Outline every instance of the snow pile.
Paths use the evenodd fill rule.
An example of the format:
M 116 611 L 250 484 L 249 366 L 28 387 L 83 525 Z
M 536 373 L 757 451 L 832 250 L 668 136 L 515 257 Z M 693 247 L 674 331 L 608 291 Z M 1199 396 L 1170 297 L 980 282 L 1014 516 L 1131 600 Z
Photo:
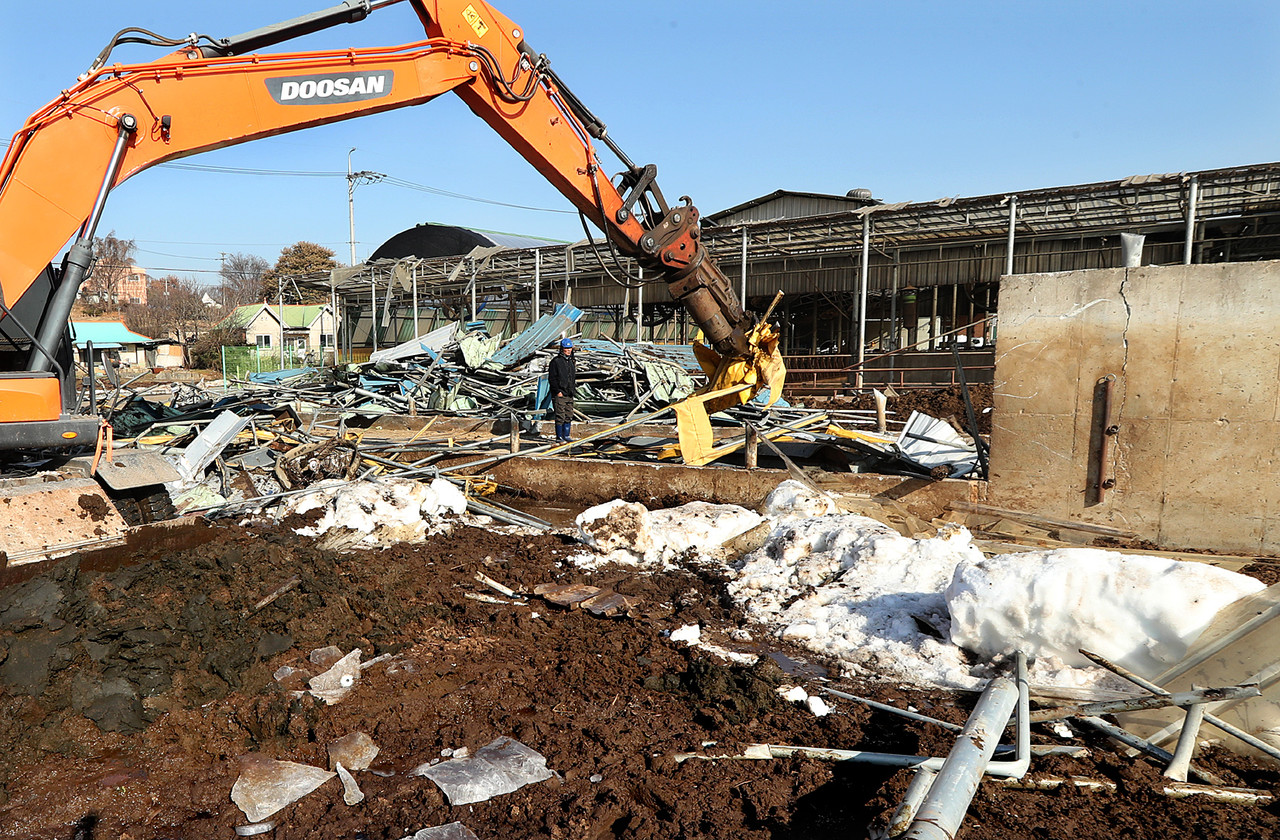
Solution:
M 801 482 L 788 478 L 776 487 L 766 498 L 761 511 L 764 516 L 771 519 L 795 517 L 814 517 L 837 513 L 837 507 L 834 500 L 830 495 L 818 492 Z
M 1068 666 L 1081 667 L 1090 663 L 1076 651 L 1083 647 L 1142 675 L 1156 675 L 1183 658 L 1189 647 L 1224 605 L 1265 588 L 1258 580 L 1208 565 L 1098 550 L 1077 548 L 1009 554 L 960 564 L 945 595 L 951 616 L 950 636 L 954 643 L 985 657 L 1012 652 L 1015 642 L 1036 658 L 1056 657 Z
M 1020 649 L 1032 659 L 1031 678 L 1037 684 L 1074 688 L 1122 686 L 1075 652 L 1080 648 L 1092 650 L 1150 677 L 1177 661 L 1222 606 L 1264 587 L 1254 579 L 1208 565 L 1090 549 L 1067 549 L 983 557 L 964 528 L 946 529 L 930 540 L 904 538 L 875 520 L 848 514 L 785 521 L 775 528 L 763 546 L 740 561 L 729 590 L 753 619 L 771 627 L 778 636 L 840 661 L 849 672 L 865 671 L 918 684 L 976 688 L 990 660 Z M 973 652 L 981 660 L 975 668 L 961 650 Z
M 691 554 L 694 562 L 707 562 L 718 549 L 731 539 L 752 529 L 763 520 L 758 514 L 737 506 L 694 502 L 675 508 L 651 511 L 642 504 L 616 500 L 587 509 L 576 518 L 580 540 L 595 552 L 571 556 L 569 560 L 577 565 L 592 568 L 611 563 L 662 568 L 672 568 L 679 559 Z
M 749 617 L 780 637 L 840 662 L 847 672 L 868 673 L 921 685 L 977 689 L 989 674 L 992 660 L 1020 649 L 1032 660 L 1030 677 L 1037 686 L 1125 689 L 1127 684 L 1086 663 L 1075 651 L 1084 647 L 1150 677 L 1177 661 L 1223 606 L 1263 588 L 1257 580 L 1205 564 L 1081 548 L 1026 552 L 985 559 L 963 527 L 947 527 L 931 538 L 913 540 L 872 518 L 834 511 L 832 499 L 795 482 L 783 482 L 765 502 L 766 519 L 736 506 L 696 503 L 653 513 L 642 505 L 614 501 L 586 511 L 577 520 L 582 541 L 596 550 L 570 559 L 584 567 L 614 562 L 668 569 L 680 562 L 710 562 L 705 552 L 765 522 L 771 528 L 761 547 L 731 564 L 729 592 Z
M 728 589 L 752 619 L 770 626 L 782 638 L 839 661 L 851 672 L 867 671 L 904 680 L 968 687 L 977 684 L 959 648 L 945 640 L 949 618 L 943 593 L 958 563 L 983 559 L 964 528 L 947 529 L 934 538 L 921 540 L 906 538 L 876 520 L 850 513 L 786 521 L 774 528 L 763 547 L 747 556 L 736 570 Z
M 313 526 L 296 529 L 296 533 L 306 536 L 319 536 L 334 530 L 347 531 L 365 535 L 360 542 L 374 544 L 421 538 L 438 530 L 433 521 L 447 514 L 460 514 L 466 511 L 466 500 L 461 491 L 449 481 L 437 478 L 429 483 L 392 478 L 378 481 L 362 481 L 351 484 L 335 481 L 324 481 L 312 486 L 312 492 L 293 498 L 285 505 L 284 514 L 302 514 L 323 508 L 324 514 Z

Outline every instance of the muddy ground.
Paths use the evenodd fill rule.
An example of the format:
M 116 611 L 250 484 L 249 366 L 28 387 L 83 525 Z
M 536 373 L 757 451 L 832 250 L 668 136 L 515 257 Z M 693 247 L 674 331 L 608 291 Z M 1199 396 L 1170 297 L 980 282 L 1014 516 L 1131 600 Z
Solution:
M 918 411 L 940 419 L 953 419 L 959 429 L 967 428 L 967 413 L 962 389 L 956 384 L 942 388 L 907 388 L 889 393 L 887 410 L 894 413 L 896 420 L 905 421 L 913 411 Z M 969 397 L 981 435 L 990 435 L 993 400 L 993 385 L 980 383 L 968 385 Z M 874 397 L 869 393 L 862 393 L 855 396 L 825 398 L 805 397 L 800 400 L 807 407 L 829 409 L 852 409 L 875 410 Z
M 63 561 L 0 594 L 0 838 L 122 838 L 164 840 L 231 837 L 244 816 L 229 798 L 242 755 L 254 753 L 327 767 L 326 744 L 343 735 L 365 731 L 382 749 L 371 771 L 355 774 L 367 800 L 348 807 L 335 780 L 275 815 L 275 838 L 397 838 L 459 819 L 480 838 L 858 838 L 885 820 L 905 792 L 908 774 L 808 760 L 683 762 L 670 757 L 714 740 L 723 751 L 758 742 L 942 755 L 952 742 L 949 733 L 842 700 L 822 719 L 777 697 L 776 686 L 821 674 L 823 664 L 773 644 L 756 628 L 753 642 L 728 639 L 728 630 L 745 626 L 714 577 L 680 573 L 640 576 L 624 568 L 584 574 L 559 562 L 576 547 L 563 536 L 506 534 L 468 526 L 419 544 L 338 556 L 280 525 L 266 532 L 219 524 L 206 544 L 184 550 L 141 552 L 125 564 Z M 1280 809 L 1162 797 L 1160 768 L 1092 741 L 1093 759 L 1036 759 L 1032 775 L 1078 775 L 1115 782 L 1116 793 L 1018 792 L 983 783 L 960 839 L 1261 838 L 1280 835 Z M 476 748 L 507 735 L 542 753 L 559 776 L 483 803 L 452 808 L 432 782 L 406 773 L 447 749 Z M 307 654 L 328 645 L 391 657 L 369 668 L 346 699 L 333 706 L 293 694 L 272 676 L 284 664 L 316 673 Z M 636 603 L 629 615 L 609 618 L 554 607 L 536 598 L 513 604 L 473 579 L 478 571 L 522 592 L 546 582 L 589 582 L 621 592 Z M 962 723 L 975 697 L 835 679 L 833 686 Z M 697 621 L 714 642 L 767 654 L 760 665 L 739 668 L 664 638 L 672 630 Z M 1230 783 L 1280 793 L 1280 774 L 1234 755 L 1212 753 L 1200 760 Z M 295 578 L 298 582 L 269 604 L 256 606 Z M 1057 742 L 1037 726 L 1034 741 Z

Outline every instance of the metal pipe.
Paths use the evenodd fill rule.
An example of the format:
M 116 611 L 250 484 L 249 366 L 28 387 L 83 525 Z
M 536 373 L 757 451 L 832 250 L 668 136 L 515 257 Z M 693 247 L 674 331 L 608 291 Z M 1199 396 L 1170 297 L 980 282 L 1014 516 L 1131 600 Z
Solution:
M 279 322 L 279 365 L 278 370 L 285 370 L 285 359 L 284 355 L 285 347 L 285 313 L 283 297 L 283 276 L 278 278 L 278 300 Z
M 899 343 L 899 335 L 897 327 L 898 316 L 897 311 L 899 288 L 899 271 L 900 267 L 899 252 L 895 251 L 892 272 L 892 290 L 890 298 L 890 316 L 889 333 L 887 341 L 887 345 L 890 351 L 898 349 Z
M 421 260 L 414 263 L 412 270 L 412 302 L 414 313 L 414 334 L 416 339 L 421 338 L 420 323 L 420 315 L 418 291 L 418 281 L 417 270 Z
M 748 259 L 748 250 L 749 236 L 746 228 L 744 225 L 742 232 L 741 265 L 741 306 L 746 309 L 747 293 Z
M 1198 666 L 1228 646 L 1242 639 L 1265 624 L 1280 616 L 1280 603 L 1277 603 L 1242 624 L 1210 645 L 1206 645 L 1203 649 L 1185 659 L 1159 677 L 1160 681 L 1167 682 L 1173 680 Z
M 1009 218 L 1006 251 L 1005 271 L 1005 275 L 1013 275 L 1014 271 L 1014 257 L 1016 226 L 1017 208 L 1017 195 L 1009 196 Z
M 1192 263 L 1193 249 L 1198 197 L 1198 176 L 1192 175 L 1189 180 L 1183 262 L 1184 266 Z
M 1205 716 L 1205 704 L 1197 703 L 1188 707 L 1176 747 L 1173 756 L 1164 773 L 1166 777 L 1179 782 L 1186 782 L 1191 759 L 1196 746 L 1199 730 Z
M 887 827 L 887 838 L 896 838 L 907 830 L 913 822 L 922 802 L 930 790 L 937 776 L 937 772 L 924 768 L 916 770 L 900 804 L 893 814 Z
M 1012 681 L 1001 678 L 992 681 L 982 695 L 940 770 L 908 831 L 904 836 L 908 840 L 951 840 L 955 837 L 999 740 L 999 733 L 1011 715 L 1019 699 L 1019 687 Z
M 542 262 L 540 250 L 534 250 L 534 256 L 535 260 L 533 297 L 532 308 L 532 318 L 535 323 L 540 317 L 541 277 L 541 268 Z
M 1031 715 L 1032 722 L 1048 722 L 1072 717 L 1089 716 L 1176 706 L 1189 706 L 1199 703 L 1223 701 L 1259 696 L 1261 692 L 1257 685 L 1241 685 L 1229 687 L 1204 689 L 1177 693 L 1162 696 L 1152 696 L 1121 700 L 1116 700 L 1038 710 Z
M 1203 719 L 1208 723 L 1275 759 L 1280 760 L 1280 750 L 1273 746 L 1207 712 Z M 1163 696 L 1171 693 L 1120 666 L 1112 663 L 1099 655 L 1080 649 L 1080 653 L 1101 666 L 1151 692 Z
M 470 286 L 471 320 L 474 321 L 478 319 L 477 308 L 477 292 L 476 288 L 478 267 L 474 258 L 471 258 L 471 264 L 472 270 Z
M 643 311 L 644 299 L 643 268 L 638 268 L 637 275 L 638 279 L 637 288 L 637 299 L 636 322 L 637 329 L 636 338 L 637 343 L 643 342 L 644 338 L 643 333 Z
M 370 311 L 371 329 L 371 339 L 373 352 L 377 352 L 378 348 L 378 314 L 377 301 L 376 278 L 375 272 L 371 269 L 371 307 Z
M 959 725 L 937 719 L 858 696 L 842 692 L 831 688 L 823 687 L 824 692 L 840 698 L 860 703 L 874 709 L 894 714 L 910 720 L 932 724 L 954 732 L 960 732 L 963 728 Z
M 856 387 L 862 390 L 864 382 L 864 375 L 863 366 L 865 359 L 866 314 L 867 309 L 869 266 L 870 229 L 871 221 L 870 213 L 864 213 L 863 218 L 860 275 L 860 290 L 858 332 Z

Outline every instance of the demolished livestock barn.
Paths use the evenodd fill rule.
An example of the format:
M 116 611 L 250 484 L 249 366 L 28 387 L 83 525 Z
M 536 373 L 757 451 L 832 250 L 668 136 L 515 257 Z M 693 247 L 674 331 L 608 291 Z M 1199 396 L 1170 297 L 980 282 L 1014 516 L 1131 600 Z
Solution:
M 7 754 L 0 766 L 0 837 L 130 836 L 423 837 L 1069 837 L 1271 837 L 1280 829 L 1280 623 L 1280 519 L 1274 497 L 1280 356 L 1266 185 L 1280 167 L 1255 167 L 919 205 L 885 206 L 856 195 L 820 215 L 772 221 L 778 202 L 820 199 L 777 195 L 718 214 L 706 233 L 729 277 L 745 277 L 749 307 L 774 310 L 792 376 L 784 390 L 708 406 L 706 359 L 660 287 L 607 287 L 590 244 L 528 248 L 464 243 L 466 254 L 386 257 L 309 283 L 327 292 L 343 326 L 337 353 L 295 370 L 222 369 L 190 383 L 147 372 L 132 381 L 96 367 L 82 397 L 115 428 L 95 459 L 89 451 L 65 523 L 35 519 L 29 497 L 59 465 L 46 453 L 25 453 L 5 494 L 0 602 L 0 703 Z M 126 525 L 90 477 L 138 450 L 167 458 L 175 518 Z M 546 367 L 562 336 L 573 336 L 577 381 L 574 441 L 551 440 Z M 1120 232 L 1146 234 L 1141 259 L 1121 260 Z M 855 291 L 866 265 L 868 314 L 859 324 Z

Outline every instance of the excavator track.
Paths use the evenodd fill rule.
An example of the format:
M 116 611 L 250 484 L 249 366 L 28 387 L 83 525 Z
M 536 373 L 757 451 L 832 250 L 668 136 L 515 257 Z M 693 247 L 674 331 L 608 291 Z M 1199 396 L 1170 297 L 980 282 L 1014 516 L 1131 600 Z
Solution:
M 132 491 L 108 491 L 108 495 L 117 510 L 128 525 L 136 526 L 160 522 L 175 518 L 177 514 L 168 493 L 162 488 L 156 490 L 153 486 Z

